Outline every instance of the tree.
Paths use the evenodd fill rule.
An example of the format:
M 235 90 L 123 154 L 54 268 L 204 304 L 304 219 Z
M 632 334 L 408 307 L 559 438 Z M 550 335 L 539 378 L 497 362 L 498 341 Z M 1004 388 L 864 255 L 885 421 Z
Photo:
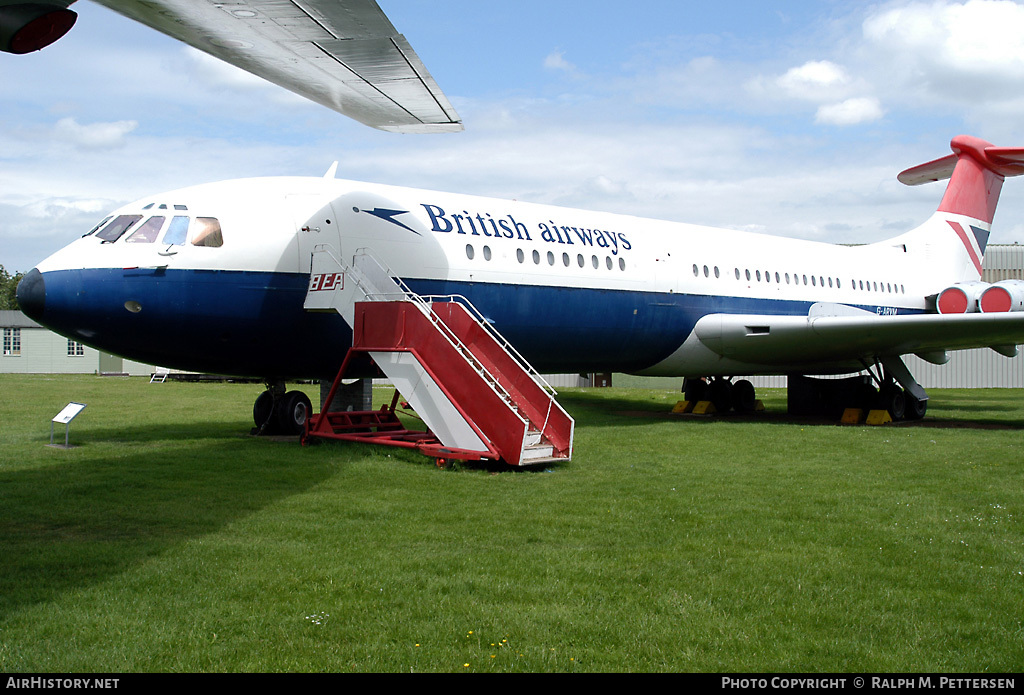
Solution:
M 16 310 L 19 308 L 17 303 L 16 296 L 17 285 L 24 276 L 24 273 L 18 272 L 12 275 L 0 263 L 0 310 Z

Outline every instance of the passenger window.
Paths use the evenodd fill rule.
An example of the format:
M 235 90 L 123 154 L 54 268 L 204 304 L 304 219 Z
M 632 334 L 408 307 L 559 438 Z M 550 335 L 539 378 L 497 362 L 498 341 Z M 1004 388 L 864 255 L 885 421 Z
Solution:
M 181 245 L 185 244 L 190 218 L 186 216 L 175 216 L 172 219 L 164 236 L 163 243 L 169 245 Z
M 540 261 L 540 256 L 539 251 L 535 250 L 533 250 L 532 255 L 533 261 L 534 263 L 539 265 Z
M 468 259 L 472 260 L 475 256 L 475 252 L 474 247 L 470 244 L 466 244 L 466 254 Z
M 198 217 L 195 222 L 192 243 L 193 246 L 215 247 L 220 247 L 223 245 L 222 230 L 219 222 L 216 218 L 202 217 Z
M 116 242 L 126 231 L 142 218 L 142 215 L 122 215 L 117 217 L 96 234 L 97 237 L 108 243 Z
M 126 239 L 126 243 L 151 243 L 155 242 L 158 235 L 164 224 L 166 218 L 162 216 L 154 216 L 149 219 L 139 227 L 130 235 Z

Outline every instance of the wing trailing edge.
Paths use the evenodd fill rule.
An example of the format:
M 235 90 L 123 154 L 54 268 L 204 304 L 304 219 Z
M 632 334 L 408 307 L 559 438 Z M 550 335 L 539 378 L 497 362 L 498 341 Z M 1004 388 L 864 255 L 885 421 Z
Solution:
M 96 0 L 100 4 L 242 69 L 372 127 L 391 132 L 416 133 L 462 131 L 461 120 L 405 37 L 400 35 L 374 0 L 233 0 L 229 3 L 201 0 Z

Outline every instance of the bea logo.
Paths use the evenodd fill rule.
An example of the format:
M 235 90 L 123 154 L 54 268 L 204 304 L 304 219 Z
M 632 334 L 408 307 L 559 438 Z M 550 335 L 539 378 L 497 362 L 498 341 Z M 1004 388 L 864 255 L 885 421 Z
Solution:
M 328 273 L 324 274 L 317 274 L 312 276 L 309 291 L 324 291 L 340 289 L 344 289 L 344 273 Z

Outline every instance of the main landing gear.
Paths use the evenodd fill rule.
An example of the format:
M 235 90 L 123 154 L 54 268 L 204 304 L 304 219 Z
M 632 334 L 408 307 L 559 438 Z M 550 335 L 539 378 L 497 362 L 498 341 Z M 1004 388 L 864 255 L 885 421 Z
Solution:
M 301 435 L 305 429 L 306 422 L 312 412 L 311 400 L 301 391 L 287 391 L 283 381 L 267 382 L 267 389 L 257 398 L 253 408 L 253 418 L 255 426 L 253 435 Z
M 877 359 L 873 371 L 870 366 L 865 364 L 866 369 L 878 385 L 873 408 L 888 411 L 893 421 L 910 420 L 921 420 L 927 412 L 928 397 L 926 393 L 909 372 L 900 357 Z
M 724 377 L 715 377 L 709 381 L 702 378 L 685 378 L 683 387 L 684 399 L 692 403 L 703 401 L 711 401 L 715 408 L 716 412 L 725 413 L 733 410 L 739 413 L 749 413 L 754 411 L 756 406 L 756 399 L 755 388 L 749 380 L 741 380 L 734 382 Z

